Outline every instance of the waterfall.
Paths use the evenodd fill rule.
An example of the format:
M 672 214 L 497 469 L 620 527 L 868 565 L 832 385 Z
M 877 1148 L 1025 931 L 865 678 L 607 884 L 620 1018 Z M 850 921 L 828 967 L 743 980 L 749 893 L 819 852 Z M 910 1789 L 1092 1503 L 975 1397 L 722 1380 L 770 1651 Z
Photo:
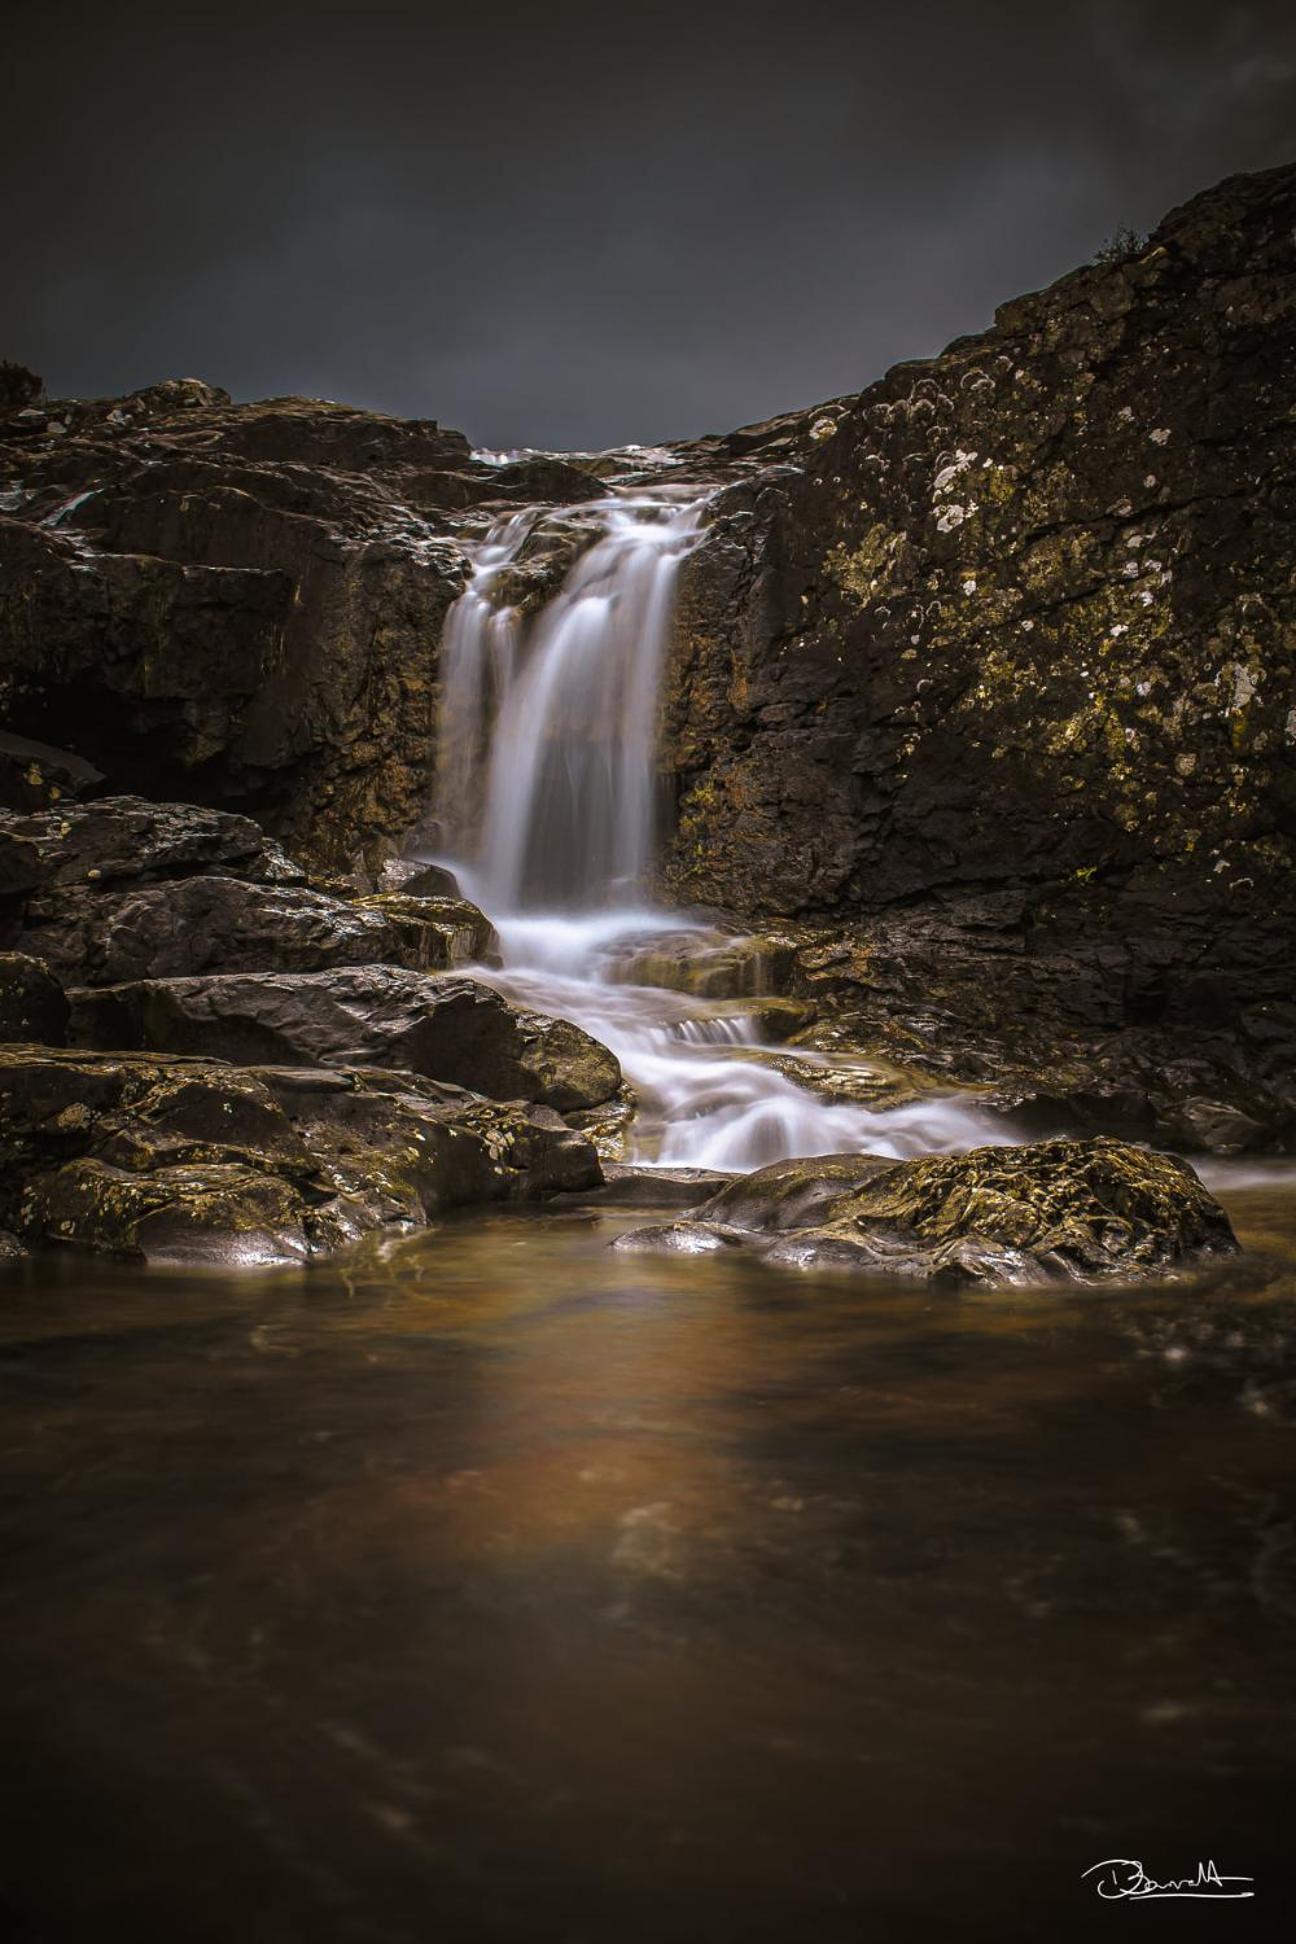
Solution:
M 475 556 L 468 586 L 449 611 L 440 650 L 441 706 L 434 811 L 446 845 L 457 854 L 470 844 L 479 806 L 478 780 L 486 755 L 491 710 L 498 697 L 508 692 L 514 673 L 519 630 L 517 613 L 512 605 L 497 606 L 497 586 L 518 555 L 538 518 L 538 509 L 528 508 L 496 523 Z
M 486 774 L 484 822 L 477 860 L 480 896 L 488 909 L 509 913 L 525 909 L 568 910 L 632 901 L 641 893 L 653 855 L 658 700 L 678 563 L 698 532 L 700 504 L 696 495 L 659 495 L 610 500 L 601 509 L 606 531 L 577 560 L 562 591 L 543 613 L 519 658 L 513 612 L 491 608 L 491 585 L 519 545 L 515 515 L 487 544 L 472 583 L 450 617 L 445 688 L 447 714 L 465 725 L 458 744 L 466 751 L 480 736 L 484 680 L 495 683 L 498 700 Z M 446 793 L 461 805 L 470 798 L 467 780 L 452 761 L 444 769 Z M 472 677 L 460 672 L 469 658 L 477 664 Z
M 902 1155 L 1005 1138 L 959 1102 L 928 1097 L 886 1111 L 828 1100 L 789 1074 L 830 1065 L 832 1057 L 762 1047 L 756 1019 L 688 993 L 631 983 L 656 941 L 694 938 L 700 950 L 733 943 L 707 926 L 651 906 L 647 893 L 656 837 L 658 717 L 680 562 L 700 538 L 706 496 L 695 488 L 661 487 L 612 496 L 590 508 L 600 530 L 570 568 L 564 586 L 527 628 L 509 598 L 509 574 L 550 520 L 572 517 L 535 508 L 500 519 L 477 550 L 469 585 L 448 616 L 441 652 L 442 695 L 436 797 L 438 820 L 466 892 L 487 911 L 499 933 L 505 966 L 478 973 L 519 1004 L 575 1020 L 615 1051 L 639 1101 L 630 1154 L 640 1162 L 747 1169 L 789 1156 L 865 1150 Z

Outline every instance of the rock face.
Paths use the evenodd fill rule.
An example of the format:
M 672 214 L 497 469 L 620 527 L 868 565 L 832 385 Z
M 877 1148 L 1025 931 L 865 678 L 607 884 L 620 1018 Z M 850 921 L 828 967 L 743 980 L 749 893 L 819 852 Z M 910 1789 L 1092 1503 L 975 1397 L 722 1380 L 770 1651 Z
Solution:
M 450 900 L 402 900 L 401 905 L 419 909 L 390 912 L 381 900 L 349 902 L 296 885 L 260 884 L 211 875 L 170 883 L 146 884 L 116 895 L 63 892 L 31 900 L 20 935 L 23 947 L 66 981 L 97 985 L 216 972 L 262 971 L 270 967 L 304 971 L 385 963 L 417 969 L 446 969 L 482 955 L 476 948 L 494 935 L 476 908 Z
M 613 1245 L 627 1252 L 707 1253 L 742 1248 L 777 1266 L 810 1269 L 838 1268 L 952 1285 L 1135 1280 L 1237 1250 L 1228 1219 L 1186 1163 L 1102 1137 L 1091 1141 L 1057 1141 L 900 1162 L 865 1155 L 778 1163 L 724 1188 L 697 1208 L 693 1220 L 632 1232 Z
M 713 442 L 716 459 L 766 463 L 722 495 L 704 545 L 682 567 L 681 637 L 667 732 L 680 809 L 666 876 L 675 895 L 748 914 L 802 914 L 819 928 L 791 991 L 817 994 L 866 1027 L 881 1018 L 964 1081 L 1009 1077 L 1023 1098 L 1065 1097 L 1067 1125 L 1111 1127 L 1225 1149 L 1296 1139 L 1296 1020 L 1289 960 L 1296 918 L 1296 602 L 1289 537 L 1296 498 L 1296 167 L 1225 183 L 1171 215 L 1145 246 L 1001 308 L 993 328 L 924 363 L 901 365 L 860 395 Z M 1133 1119 L 1091 1111 L 1103 1096 L 1137 1102 Z
M 472 1089 L 498 1100 L 526 1100 L 565 1111 L 597 1106 L 615 1093 L 622 1079 L 613 1054 L 573 1024 L 512 1008 L 494 991 L 463 977 L 432 977 L 379 964 L 324 972 L 233 974 L 194 978 L 156 979 L 71 993 L 71 1039 L 77 1045 L 228 1058 L 242 1064 L 370 1066 L 397 1069 Z
M 55 1046 L 65 1044 L 69 1011 L 67 999 L 58 980 L 37 960 L 24 954 L 0 952 L 0 1043 L 25 1042 Z
M 1229 182 L 1174 213 L 1135 255 L 1077 271 L 1049 289 L 1001 307 L 992 331 L 956 342 L 938 359 L 899 366 L 862 394 L 716 443 L 771 462 L 727 496 L 706 545 L 688 564 L 687 636 L 675 704 L 675 756 L 684 786 L 673 879 L 692 896 L 752 912 L 881 906 L 935 891 L 1168 871 L 1210 880 L 1222 911 L 1253 882 L 1289 882 L 1296 809 L 1291 773 L 1294 597 L 1287 544 L 1293 499 L 1292 413 L 1296 400 L 1296 167 Z
M 596 1149 L 554 1109 L 588 1109 L 618 1092 L 616 1059 L 575 1027 L 510 1008 L 499 995 L 468 980 L 428 978 L 423 970 L 487 952 L 496 941 L 484 916 L 458 896 L 342 897 L 309 888 L 300 869 L 248 817 L 127 797 L 0 815 L 0 944 L 17 941 L 22 951 L 0 951 L 0 1254 L 19 1259 L 28 1249 L 62 1244 L 156 1261 L 260 1265 L 296 1261 L 346 1245 L 377 1226 L 414 1226 L 455 1205 L 596 1187 L 601 1180 Z M 72 1040 L 95 1051 L 59 1052 L 71 1024 Z
M 676 650 L 668 673 L 662 763 L 677 806 L 662 875 L 673 896 L 761 927 L 761 946 L 675 957 L 683 989 L 773 994 L 815 1011 L 784 1029 L 968 1085 L 1026 1129 L 1104 1130 L 1224 1153 L 1296 1141 L 1296 1015 L 1289 956 L 1296 925 L 1296 596 L 1290 548 L 1296 415 L 1296 167 L 1227 181 L 1170 215 L 1147 243 L 1001 308 L 991 329 L 817 409 L 674 448 L 671 477 L 714 487 L 703 543 L 682 565 Z M 38 953 L 79 984 L 245 972 L 332 974 L 366 949 L 406 970 L 442 971 L 494 949 L 487 924 L 440 876 L 421 879 L 394 854 L 427 806 L 441 624 L 467 573 L 464 547 L 502 510 L 534 500 L 569 507 L 509 569 L 507 597 L 530 616 L 597 523 L 584 502 L 647 463 L 626 453 L 485 464 L 455 432 L 296 398 L 241 406 L 197 379 L 170 380 L 119 401 L 46 401 L 33 374 L 11 368 L 0 383 L 0 788 L 19 814 L 0 828 L 0 946 Z M 177 905 L 195 913 L 225 897 L 230 957 L 202 956 L 202 922 L 168 928 L 164 896 L 129 891 L 200 876 L 283 887 L 278 895 L 185 889 Z M 566 1086 L 534 1050 L 529 1085 L 586 1104 L 608 1075 Z M 329 879 L 306 883 L 253 818 Z M 198 800 L 204 809 L 106 797 L 99 790 Z M 108 935 L 94 942 L 86 892 Z M 310 895 L 342 898 L 329 917 Z
M 413 1226 L 462 1203 L 523 1198 L 598 1184 L 598 1164 L 592 1146 L 544 1107 L 497 1105 L 404 1073 L 247 1069 L 209 1062 L 0 1047 L 0 1227 L 32 1246 L 67 1246 L 158 1262 L 264 1266 L 333 1251 L 378 1227 Z
M 186 804 L 156 803 L 132 796 L 101 798 L 92 802 L 28 814 L 0 812 L 0 896 L 70 889 L 82 893 L 137 880 L 174 879 L 207 872 L 264 881 L 301 882 L 304 875 L 249 817 Z
M 537 497 L 562 502 L 602 491 L 594 466 L 572 461 L 492 465 L 475 460 L 464 437 L 428 421 L 404 421 L 317 401 L 287 398 L 238 407 L 219 388 L 191 379 L 166 381 L 119 400 L 40 401 L 40 380 L 13 367 L 0 386 L 0 715 L 16 734 L 71 748 L 105 773 L 110 786 L 217 803 L 235 798 L 318 862 L 341 865 L 374 836 L 408 832 L 428 800 L 435 699 L 435 650 L 446 608 L 462 587 L 467 567 L 453 528 L 482 532 L 492 510 Z

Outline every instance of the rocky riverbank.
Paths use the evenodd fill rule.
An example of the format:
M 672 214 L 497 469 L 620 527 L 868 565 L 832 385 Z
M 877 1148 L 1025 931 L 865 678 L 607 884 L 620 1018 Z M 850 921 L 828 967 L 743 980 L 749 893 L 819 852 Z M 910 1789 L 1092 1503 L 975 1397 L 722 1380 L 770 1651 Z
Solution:
M 5 1221 L 35 1243 L 57 1237 L 152 1253 L 224 1246 L 287 1259 L 463 1201 L 590 1185 L 633 1108 L 614 1055 L 575 1025 L 513 1005 L 462 968 L 494 961 L 492 917 L 404 857 L 428 833 L 443 621 L 488 526 L 511 508 L 543 508 L 509 565 L 507 598 L 525 618 L 549 597 L 597 528 L 592 499 L 646 481 L 692 482 L 708 495 L 702 540 L 681 562 L 678 619 L 666 673 L 658 780 L 669 803 L 661 888 L 720 928 L 706 965 L 656 945 L 650 983 L 761 1003 L 772 1051 L 830 1097 L 898 1102 L 936 1087 L 966 1091 L 1016 1137 L 1116 1135 L 1190 1153 L 1286 1152 L 1296 1137 L 1296 1011 L 1289 961 L 1296 924 L 1296 595 L 1290 565 L 1296 384 L 1296 168 L 1226 182 L 1173 214 L 1147 242 L 1000 309 L 992 329 L 845 398 L 726 436 L 602 454 L 483 455 L 446 428 L 295 398 L 240 405 L 200 380 L 170 380 L 118 400 L 53 400 L 18 366 L 0 376 L 0 951 L 8 1110 Z M 226 1127 L 274 1123 L 274 1137 L 217 1139 Z

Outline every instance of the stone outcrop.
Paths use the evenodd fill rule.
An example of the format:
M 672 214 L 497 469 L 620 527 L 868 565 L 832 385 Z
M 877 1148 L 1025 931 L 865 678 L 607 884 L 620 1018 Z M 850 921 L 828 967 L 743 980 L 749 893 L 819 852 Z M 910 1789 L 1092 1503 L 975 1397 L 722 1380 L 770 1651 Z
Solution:
M 304 874 L 250 817 L 182 803 L 151 802 L 134 796 L 104 798 L 28 814 L 0 812 L 0 898 L 68 889 L 83 893 L 138 880 L 171 880 L 208 872 L 270 882 L 302 882 Z
M 992 328 L 828 405 L 673 448 L 671 478 L 714 488 L 702 544 L 683 564 L 661 758 L 676 809 L 662 868 L 669 894 L 762 931 L 762 945 L 677 955 L 683 990 L 774 994 L 814 1012 L 779 1016 L 799 1045 L 845 1047 L 963 1087 L 1029 1129 L 1104 1130 L 1227 1154 L 1296 1140 L 1296 1011 L 1289 969 L 1296 918 L 1296 600 L 1289 539 L 1296 500 L 1296 167 L 1226 181 L 1173 213 L 1146 242 L 1001 307 Z M 63 897 L 201 874 L 305 887 L 301 898 L 254 898 L 277 956 L 186 964 L 184 974 L 338 967 L 363 935 L 397 968 L 442 971 L 494 949 L 481 914 L 426 907 L 457 892 L 394 856 L 427 805 L 441 621 L 467 575 L 465 548 L 501 510 L 534 501 L 571 509 L 538 527 L 509 570 L 506 598 L 531 615 L 593 529 L 589 497 L 652 471 L 649 454 L 537 455 L 497 465 L 439 426 L 293 398 L 241 406 L 200 380 L 169 380 L 122 400 L 48 401 L 33 375 L 8 367 L 0 387 L 0 790 L 35 829 L 0 828 L 0 919 L 27 899 L 32 938 L 11 922 L 0 944 L 31 952 L 44 925 L 51 962 L 78 982 L 180 976 L 177 958 L 96 954 Z M 196 800 L 205 811 L 140 806 L 130 839 L 103 842 L 98 791 Z M 341 898 L 331 941 L 315 946 L 310 892 Z M 280 836 L 311 872 L 287 865 Z
M 1101 1137 L 1090 1141 L 1054 1141 L 900 1162 L 867 1155 L 778 1163 L 724 1187 L 698 1207 L 692 1219 L 631 1232 L 613 1245 L 625 1252 L 706 1253 L 743 1249 L 776 1266 L 811 1270 L 844 1269 L 877 1276 L 913 1278 L 950 1286 L 970 1284 L 1021 1285 L 1140 1279 L 1235 1252 L 1237 1245 L 1226 1215 L 1185 1162 Z
M 217 804 L 236 800 L 317 862 L 340 867 L 377 840 L 378 849 L 416 824 L 428 796 L 435 710 L 435 650 L 445 612 L 467 575 L 458 533 L 480 534 L 494 511 L 538 498 L 563 503 L 603 492 L 598 461 L 533 457 L 504 465 L 476 460 L 462 435 L 427 421 L 405 421 L 319 401 L 289 398 L 235 406 L 221 389 L 193 379 L 166 381 L 119 400 L 44 400 L 21 373 L 0 392 L 0 714 L 15 734 L 71 749 L 102 772 L 110 787 Z
M 19 936 L 23 948 L 67 982 L 92 985 L 239 971 L 311 971 L 385 963 L 417 970 L 445 970 L 481 957 L 495 935 L 479 911 L 457 900 L 401 900 L 395 912 L 383 900 L 347 901 L 299 885 L 263 884 L 211 875 L 170 883 L 148 883 L 120 892 L 56 892 L 29 901 Z
M 59 981 L 36 959 L 24 953 L 0 952 L 0 1043 L 23 1042 L 59 1046 L 65 1043 L 69 1014 L 68 1002 Z
M 320 972 L 268 972 L 150 980 L 71 992 L 71 1041 L 82 1046 L 227 1058 L 240 1063 L 394 1068 L 471 1089 L 497 1100 L 526 1100 L 564 1111 L 593 1107 L 613 1097 L 621 1082 L 620 1065 L 609 1051 L 572 1023 L 512 1008 L 497 992 L 461 975 L 435 977 L 379 964 Z
M 0 815 L 0 947 L 0 1007 L 0 1255 L 63 1244 L 154 1261 L 260 1265 L 297 1261 L 344 1246 L 376 1227 L 417 1226 L 452 1206 L 598 1187 L 597 1149 L 556 1111 L 589 1110 L 619 1093 L 622 1075 L 613 1056 L 574 1026 L 511 1008 L 498 994 L 469 980 L 427 976 L 494 949 L 494 934 L 481 912 L 458 896 L 345 896 L 309 887 L 301 870 L 244 815 L 127 797 Z
M 600 1178 L 593 1147 L 545 1107 L 496 1104 L 406 1073 L 237 1066 L 140 1054 L 102 1054 L 0 1046 L 0 1229 L 32 1247 L 73 1247 L 156 1262 L 257 1266 L 295 1262 L 340 1248 L 381 1227 L 417 1227 L 455 1206 L 591 1188 Z

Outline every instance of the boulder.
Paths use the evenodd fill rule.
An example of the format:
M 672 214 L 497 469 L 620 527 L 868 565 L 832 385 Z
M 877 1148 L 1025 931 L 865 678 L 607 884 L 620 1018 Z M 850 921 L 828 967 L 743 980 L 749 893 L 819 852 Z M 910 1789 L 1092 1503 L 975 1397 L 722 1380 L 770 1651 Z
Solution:
M 496 937 L 482 914 L 464 901 L 402 898 L 347 900 L 296 884 L 266 883 L 214 874 L 99 891 L 61 887 L 30 897 L 15 942 L 70 984 L 95 986 L 209 973 L 324 970 L 334 967 L 387 963 L 412 969 L 444 970 L 491 953 Z
M 32 957 L 19 953 L 0 953 L 0 1043 L 32 1043 L 56 1046 L 66 1043 L 69 1006 L 61 984 L 45 967 Z
M 377 889 L 379 893 L 398 892 L 415 898 L 460 898 L 462 894 L 458 880 L 453 872 L 444 866 L 423 863 L 413 859 L 391 857 L 383 861 L 378 874 Z
M 267 1067 L 242 1069 L 200 1060 L 0 1048 L 0 1223 L 21 1248 L 65 1245 L 156 1262 L 265 1266 L 334 1251 L 383 1226 L 417 1227 L 453 1206 L 593 1188 L 600 1179 L 595 1151 L 550 1109 L 520 1104 L 502 1105 L 405 1074 Z
M 745 1248 L 780 1268 L 841 1269 L 952 1286 L 975 1283 L 1018 1285 L 1138 1280 L 1237 1251 L 1228 1217 L 1185 1162 L 1107 1138 L 976 1149 L 968 1153 L 898 1162 L 867 1155 L 778 1163 L 721 1190 L 697 1209 L 695 1220 L 631 1232 L 612 1245 L 628 1252 L 706 1253 Z
M 733 1178 L 722 1171 L 684 1167 L 655 1167 L 608 1162 L 602 1167 L 605 1185 L 601 1199 L 618 1207 L 693 1208 L 715 1196 Z
M 357 899 L 357 909 L 383 917 L 401 942 L 400 963 L 422 970 L 448 970 L 460 965 L 498 961 L 499 941 L 493 927 L 477 906 L 458 896 L 416 893 L 407 887 L 399 892 L 384 892 Z
M 515 1009 L 491 989 L 463 977 L 437 977 L 380 965 L 311 973 L 254 973 L 139 981 L 112 987 L 73 991 L 71 1037 L 77 1045 L 201 1055 L 250 1064 L 374 1066 L 402 1070 L 472 1089 L 498 1100 L 527 1100 L 565 1112 L 596 1106 L 614 1095 L 622 1078 L 614 1055 L 574 1024 Z
M 249 817 L 188 804 L 150 802 L 136 796 L 102 798 L 32 813 L 0 812 L 0 897 L 70 889 L 86 891 L 137 880 L 170 879 L 214 871 L 223 875 L 278 882 L 301 882 L 302 874 Z

